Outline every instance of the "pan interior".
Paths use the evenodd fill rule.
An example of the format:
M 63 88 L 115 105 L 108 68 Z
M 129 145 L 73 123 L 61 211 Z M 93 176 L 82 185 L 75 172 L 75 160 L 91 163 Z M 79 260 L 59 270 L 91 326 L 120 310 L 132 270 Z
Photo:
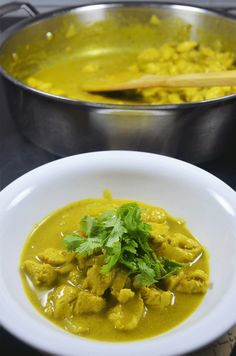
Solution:
M 116 103 L 120 104 L 127 103 L 139 104 L 146 102 L 139 92 L 112 93 L 105 96 L 86 93 L 79 88 L 85 83 L 103 81 L 135 79 L 141 74 L 135 67 L 139 54 L 150 48 L 160 48 L 167 43 L 177 43 L 189 40 L 197 41 L 215 51 L 229 51 L 235 56 L 236 48 L 233 33 L 236 33 L 236 22 L 231 19 L 219 16 L 213 13 L 192 7 L 172 5 L 166 6 L 150 4 L 144 5 L 96 5 L 76 8 L 70 11 L 61 13 L 30 23 L 4 41 L 0 54 L 0 63 L 5 71 L 17 80 L 30 86 L 55 95 L 96 102 Z

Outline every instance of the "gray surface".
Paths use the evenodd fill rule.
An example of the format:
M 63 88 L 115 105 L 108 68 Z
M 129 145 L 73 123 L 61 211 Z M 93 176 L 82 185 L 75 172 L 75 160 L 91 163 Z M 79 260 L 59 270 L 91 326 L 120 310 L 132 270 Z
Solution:
M 13 121 L 10 116 L 2 83 L 2 80 L 0 76 L 0 190 L 2 189 L 12 181 L 28 171 L 40 165 L 48 162 L 58 157 L 56 157 L 40 149 L 33 145 L 20 135 Z M 2 18 L 0 22 L 0 32 L 9 26 L 19 20 L 18 18 Z M 14 105 L 14 97 L 11 104 Z
M 16 178 L 30 170 L 40 165 L 48 162 L 56 158 L 56 157 L 40 149 L 29 142 L 20 135 L 11 119 L 8 111 L 4 93 L 3 91 L 1 78 L 0 80 L 0 190 Z M 14 105 L 14 101 L 13 99 L 12 105 Z
M 48 162 L 56 158 L 56 157 L 38 148 L 29 142 L 20 135 L 17 130 L 9 115 L 2 86 L 1 79 L 0 80 L 0 190 L 16 178 L 30 170 L 40 165 Z M 222 156 L 218 160 L 206 163 L 200 166 L 220 178 L 236 190 L 236 145 Z M 1 355 L 25 355 L 36 356 L 40 355 L 37 351 L 25 345 L 0 327 L 0 335 Z M 216 351 L 216 347 L 217 343 L 214 343 L 215 347 L 211 349 L 211 353 L 210 356 L 223 356 L 221 349 L 218 354 Z M 227 334 L 233 344 L 234 340 L 231 334 Z M 11 105 L 14 105 L 14 99 L 13 97 Z M 204 355 L 200 352 L 194 355 Z M 0 21 L 0 29 L 3 22 L 5 21 Z

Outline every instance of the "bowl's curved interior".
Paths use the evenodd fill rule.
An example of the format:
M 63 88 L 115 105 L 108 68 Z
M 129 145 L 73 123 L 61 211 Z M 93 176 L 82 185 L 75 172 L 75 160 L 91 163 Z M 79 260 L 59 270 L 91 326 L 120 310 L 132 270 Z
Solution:
M 236 311 L 233 304 L 236 291 L 236 193 L 221 181 L 204 171 L 189 164 L 170 158 L 146 153 L 123 151 L 109 151 L 78 155 L 56 161 L 34 170 L 15 181 L 0 193 L 0 295 L 1 323 L 12 333 L 35 346 L 52 353 L 66 355 L 76 355 L 80 349 L 80 356 L 104 355 L 128 355 L 132 351 L 138 356 L 151 352 L 152 354 L 173 355 L 181 354 L 204 345 L 222 334 L 236 322 Z M 199 309 L 187 320 L 175 329 L 158 337 L 131 343 L 103 343 L 77 337 L 61 330 L 40 315 L 29 302 L 23 290 L 19 274 L 19 258 L 26 239 L 33 226 L 52 211 L 74 201 L 90 197 L 100 197 L 104 188 L 110 189 L 114 196 L 120 198 L 129 198 L 161 206 L 174 216 L 179 216 L 186 220 L 189 228 L 210 251 L 210 273 L 211 287 Z

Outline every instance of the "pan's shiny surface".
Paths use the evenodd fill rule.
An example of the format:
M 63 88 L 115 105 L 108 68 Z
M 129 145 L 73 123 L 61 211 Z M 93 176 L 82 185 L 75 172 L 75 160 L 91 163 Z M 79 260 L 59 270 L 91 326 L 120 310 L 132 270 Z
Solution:
M 154 152 L 172 156 L 194 162 L 205 161 L 217 156 L 233 138 L 235 126 L 234 113 L 236 106 L 236 95 L 202 102 L 173 105 L 118 105 L 93 103 L 60 97 L 33 89 L 12 77 L 5 71 L 3 66 L 0 70 L 4 78 L 11 113 L 22 133 L 32 141 L 41 147 L 57 155 L 64 156 L 86 151 L 116 149 L 128 149 Z M 192 25 L 192 38 L 204 41 L 208 44 L 217 37 L 224 43 L 226 50 L 236 51 L 233 34 L 236 34 L 236 21 L 232 16 L 228 16 L 204 9 L 189 6 L 150 2 L 132 2 L 127 1 L 122 2 L 87 5 L 59 10 L 24 21 L 5 32 L 0 50 L 0 55 L 6 58 L 17 46 L 36 42 L 49 31 L 57 33 L 58 26 L 75 15 L 85 27 L 97 21 L 104 20 L 112 14 L 118 17 L 133 18 L 140 22 L 154 14 L 163 17 L 174 16 L 186 21 Z M 114 40 L 112 45 L 117 47 L 123 45 Z

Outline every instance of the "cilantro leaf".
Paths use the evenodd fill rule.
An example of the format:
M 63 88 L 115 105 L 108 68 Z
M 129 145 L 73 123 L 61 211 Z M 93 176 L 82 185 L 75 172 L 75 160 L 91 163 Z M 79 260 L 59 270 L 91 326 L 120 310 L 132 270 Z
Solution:
M 104 225 L 107 227 L 111 227 L 112 225 L 112 229 L 108 237 L 106 244 L 107 247 L 111 247 L 121 240 L 121 238 L 126 231 L 126 230 L 123 225 L 121 220 L 117 217 L 113 217 L 112 220 L 113 220 L 111 225 L 111 223 L 107 225 L 108 224 Z
M 113 246 L 110 255 L 107 256 L 106 261 L 106 265 L 105 263 L 101 269 L 101 271 L 104 275 L 105 274 L 111 271 L 112 269 L 117 263 L 120 257 L 121 253 L 121 244 L 118 240 Z
M 69 234 L 71 235 L 66 235 L 64 238 L 64 242 L 66 246 L 69 251 L 73 251 L 77 249 L 84 240 L 84 238 L 77 234 Z
M 146 263 L 144 259 L 138 258 L 137 261 L 140 273 L 136 276 L 136 278 L 141 285 L 149 286 L 155 283 L 156 282 L 155 275 L 155 270 L 150 266 Z
M 84 241 L 80 243 L 80 244 L 75 250 L 75 252 L 81 257 L 85 257 L 90 256 L 97 250 L 102 248 L 102 240 L 98 237 L 94 237 L 92 238 L 85 238 L 83 239 Z
M 129 252 L 135 255 L 137 254 L 137 251 L 138 245 L 136 241 L 130 239 L 126 239 L 125 242 L 123 249 L 123 252 Z
M 93 230 L 96 225 L 96 219 L 90 216 L 85 216 L 85 217 L 81 219 L 80 223 L 80 227 L 82 231 L 86 236 L 90 236 Z
M 142 220 L 141 215 L 141 210 L 138 206 L 137 203 L 129 203 L 123 205 L 117 209 L 117 216 L 119 216 L 123 222 L 124 225 L 129 232 L 135 232 L 139 231 L 148 232 L 150 231 L 151 227 Z
M 174 275 L 178 274 L 181 268 L 186 265 L 185 263 L 175 262 L 177 261 L 170 260 L 164 257 L 163 256 L 160 260 L 165 271 L 165 275 L 161 278 L 166 278 L 172 276 L 170 275 Z
M 137 203 L 129 203 L 121 206 L 115 210 L 110 210 L 103 213 L 97 217 L 86 216 L 81 219 L 80 224 L 81 231 L 86 236 L 83 237 L 78 234 L 73 234 L 67 235 L 64 239 L 65 245 L 69 251 L 75 251 L 78 257 L 85 257 L 90 256 L 98 252 L 104 254 L 105 262 L 101 269 L 101 273 L 105 274 L 109 272 L 118 265 L 125 267 L 134 278 L 135 283 L 140 286 L 150 286 L 156 283 L 162 279 L 178 273 L 184 264 L 173 261 L 166 258 L 157 256 L 149 244 L 151 226 L 142 220 L 141 211 Z
M 137 272 L 138 269 L 137 268 L 136 262 L 134 260 L 130 260 L 128 259 L 123 256 L 121 256 L 120 261 L 120 263 L 132 272 Z

